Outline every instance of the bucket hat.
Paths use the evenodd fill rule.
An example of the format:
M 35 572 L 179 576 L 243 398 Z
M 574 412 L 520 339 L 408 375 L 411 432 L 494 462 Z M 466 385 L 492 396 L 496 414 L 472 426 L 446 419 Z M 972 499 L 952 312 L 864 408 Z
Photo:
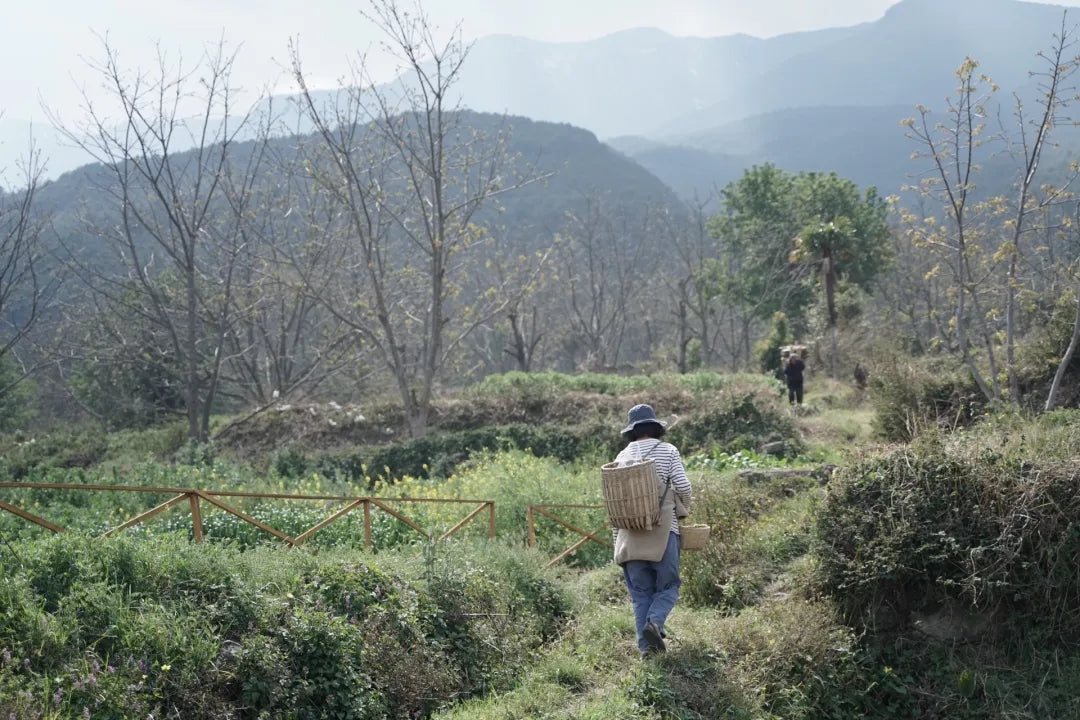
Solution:
M 628 425 L 620 432 L 624 436 L 628 435 L 637 425 L 649 423 L 659 424 L 662 428 L 667 428 L 667 423 L 656 418 L 654 410 L 650 405 L 644 404 L 637 404 L 628 411 Z

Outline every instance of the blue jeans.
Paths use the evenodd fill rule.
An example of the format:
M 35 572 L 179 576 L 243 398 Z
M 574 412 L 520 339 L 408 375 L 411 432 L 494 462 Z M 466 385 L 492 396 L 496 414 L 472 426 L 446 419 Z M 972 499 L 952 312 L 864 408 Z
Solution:
M 636 560 L 627 561 L 623 566 L 624 576 L 632 601 L 634 610 L 638 647 L 644 652 L 649 646 L 643 637 L 643 630 L 649 619 L 662 629 L 667 618 L 677 601 L 681 582 L 679 574 L 680 551 L 678 534 L 671 532 L 669 536 L 665 553 L 659 562 Z

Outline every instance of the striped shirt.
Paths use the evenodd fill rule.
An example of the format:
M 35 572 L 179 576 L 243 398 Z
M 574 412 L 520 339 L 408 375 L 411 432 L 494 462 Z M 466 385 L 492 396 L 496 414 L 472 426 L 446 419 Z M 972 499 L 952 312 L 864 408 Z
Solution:
M 630 443 L 617 455 L 616 462 L 623 464 L 638 462 L 644 459 L 653 459 L 659 479 L 664 482 L 670 481 L 673 492 L 678 494 L 689 505 L 692 489 L 678 450 L 674 445 L 652 438 L 644 438 Z M 678 519 L 673 512 L 671 531 L 679 534 Z

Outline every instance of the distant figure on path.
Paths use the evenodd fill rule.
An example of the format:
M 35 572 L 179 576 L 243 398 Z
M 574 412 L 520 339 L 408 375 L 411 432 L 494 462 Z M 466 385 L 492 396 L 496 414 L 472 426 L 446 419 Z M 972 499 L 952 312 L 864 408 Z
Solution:
M 859 390 L 864 390 L 867 384 L 868 374 L 866 370 L 862 368 L 861 364 L 857 363 L 854 370 L 854 378 L 856 382 L 856 385 Z
M 638 404 L 628 411 L 628 426 L 620 433 L 629 443 L 618 455 L 616 462 L 627 464 L 649 459 L 654 461 L 659 481 L 657 492 L 660 499 L 659 522 L 652 530 L 636 530 L 618 529 L 616 534 L 614 560 L 623 567 L 624 578 L 633 604 L 638 647 L 643 659 L 666 650 L 663 629 L 665 621 L 678 600 L 680 583 L 680 536 L 675 507 L 675 495 L 689 508 L 692 488 L 678 450 L 674 445 L 659 440 L 666 433 L 666 423 L 658 420 L 651 405 Z
M 788 389 L 789 404 L 802 404 L 803 400 L 804 374 L 805 364 L 796 352 L 792 352 L 789 356 L 784 368 L 784 372 Z

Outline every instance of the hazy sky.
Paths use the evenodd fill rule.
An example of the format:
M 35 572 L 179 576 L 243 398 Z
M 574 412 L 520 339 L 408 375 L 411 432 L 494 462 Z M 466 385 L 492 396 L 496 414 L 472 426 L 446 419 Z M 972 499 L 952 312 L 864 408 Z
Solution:
M 342 75 L 349 55 L 372 46 L 375 36 L 358 12 L 366 0 L 31 0 L 5 2 L 3 41 L 0 45 L 0 66 L 6 68 L 0 81 L 0 109 L 11 119 L 42 119 L 41 102 L 69 117 L 78 110 L 80 87 L 94 88 L 83 58 L 102 58 L 100 35 L 107 33 L 125 68 L 150 67 L 155 62 L 155 42 L 174 55 L 180 51 L 193 60 L 205 43 L 224 37 L 230 44 L 242 44 L 234 79 L 250 91 L 269 84 L 287 87 L 281 68 L 287 59 L 289 38 L 298 38 L 304 65 L 317 84 L 325 86 Z M 552 41 L 592 39 L 625 28 L 655 26 L 677 35 L 715 36 L 740 32 L 762 36 L 876 20 L 895 0 L 425 0 L 426 13 L 441 27 L 450 28 L 459 20 L 466 38 L 501 32 Z
M 297 38 L 305 67 L 315 86 L 327 87 L 344 74 L 349 56 L 371 47 L 378 37 L 358 12 L 367 0 L 26 0 L 5 2 L 3 40 L 0 44 L 0 66 L 5 68 L 0 84 L 0 109 L 9 119 L 44 121 L 41 103 L 60 112 L 65 121 L 78 114 L 80 86 L 95 94 L 95 81 L 84 60 L 102 58 L 101 35 L 107 33 L 125 68 L 153 67 L 156 42 L 174 57 L 180 53 L 193 61 L 207 43 L 221 38 L 241 48 L 233 80 L 252 94 L 269 85 L 280 91 L 293 89 L 282 69 L 287 60 L 289 38 Z M 853 24 L 877 19 L 898 0 L 425 0 L 428 16 L 443 29 L 459 22 L 467 39 L 497 32 L 555 41 L 589 40 L 625 28 L 653 26 L 677 35 L 717 36 L 741 32 L 759 36 Z M 1059 0 L 1059 4 L 1080 5 L 1080 0 Z

